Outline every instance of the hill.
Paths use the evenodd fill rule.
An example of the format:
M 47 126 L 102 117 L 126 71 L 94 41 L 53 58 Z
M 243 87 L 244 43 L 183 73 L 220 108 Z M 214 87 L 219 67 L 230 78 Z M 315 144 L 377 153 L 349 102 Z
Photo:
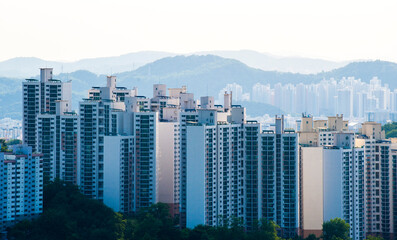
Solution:
M 72 62 L 60 61 L 49 61 L 32 57 L 19 57 L 0 62 L 0 76 L 19 78 L 28 78 L 37 75 L 38 69 L 42 67 L 50 67 L 54 68 L 54 71 L 58 73 L 68 73 L 80 70 L 90 71 L 97 74 L 111 74 L 116 72 L 131 71 L 146 64 L 165 57 L 174 56 L 175 54 L 171 53 L 151 51 L 143 51 L 111 57 L 105 57 L 84 59 Z
M 205 95 L 215 96 L 217 98 L 220 90 L 230 83 L 236 83 L 242 86 L 245 92 L 251 92 L 253 85 L 259 82 L 263 84 L 288 83 L 294 84 L 303 83 L 315 83 L 325 79 L 333 78 L 338 79 L 345 77 L 354 76 L 368 83 L 372 77 L 378 76 L 382 82 L 388 84 L 392 89 L 397 88 L 397 64 L 383 61 L 361 62 L 350 63 L 344 67 L 327 72 L 315 74 L 307 74 L 289 73 L 273 71 L 265 71 L 250 67 L 243 63 L 233 59 L 229 59 L 211 55 L 200 56 L 196 55 L 182 56 L 167 57 L 145 65 L 133 71 L 115 73 L 118 79 L 119 86 L 124 86 L 129 88 L 138 87 L 140 95 L 152 96 L 152 85 L 155 83 L 163 83 L 170 87 L 179 87 L 186 84 L 188 91 L 194 93 L 196 98 Z M 22 79 L 8 78 L 0 78 L 0 118 L 6 117 L 21 118 L 21 85 Z M 54 77 L 63 80 L 71 79 L 73 87 L 73 103 L 74 109 L 77 109 L 78 103 L 82 98 L 87 96 L 87 90 L 94 86 L 105 86 L 106 75 L 98 75 L 88 71 L 79 70 L 69 73 L 63 73 Z M 269 106 L 263 106 L 261 114 L 280 110 L 274 109 L 270 109 Z M 247 104 L 248 112 L 258 112 L 257 107 L 252 107 L 256 110 L 252 111 Z
M 172 87 L 183 85 L 187 85 L 189 90 L 194 92 L 196 96 L 205 95 L 217 96 L 220 90 L 228 83 L 237 83 L 243 86 L 244 89 L 250 89 L 255 83 L 272 84 L 279 82 L 297 83 L 301 82 L 308 83 L 315 81 L 315 75 L 310 75 L 287 73 L 272 71 L 265 71 L 258 69 L 252 68 L 236 60 L 223 58 L 212 55 L 199 56 L 195 54 L 190 56 L 179 56 L 164 58 L 144 66 L 135 71 L 119 73 L 117 74 L 119 82 L 127 86 L 137 86 L 141 94 L 148 95 L 152 93 L 152 84 L 157 83 L 164 83 Z
M 260 69 L 266 71 L 274 71 L 285 72 L 298 73 L 309 74 L 322 72 L 324 71 L 328 71 L 342 67 L 348 64 L 348 62 L 337 62 L 320 59 L 307 58 L 303 57 L 282 57 L 264 53 L 248 50 L 242 50 L 238 51 L 215 51 L 197 52 L 194 54 L 201 55 L 214 55 L 219 56 L 225 58 L 229 58 L 237 60 L 251 67 Z
M 62 73 L 73 72 L 79 70 L 86 70 L 98 74 L 110 74 L 118 72 L 132 71 L 144 65 L 166 57 L 176 56 L 177 54 L 168 52 L 150 51 L 143 51 L 125 54 L 119 56 L 90 58 L 70 62 L 62 61 L 50 61 L 32 57 L 19 57 L 0 62 L 0 76 L 19 78 L 27 78 L 36 75 L 38 68 L 46 66 L 53 67 L 55 72 Z M 299 57 L 281 57 L 249 50 L 242 50 L 240 51 L 212 51 L 191 53 L 181 55 L 214 55 L 225 58 L 235 59 L 253 68 L 257 68 L 266 71 L 276 71 L 308 74 L 331 70 L 346 65 L 348 62 L 335 62 L 319 59 L 315 59 Z

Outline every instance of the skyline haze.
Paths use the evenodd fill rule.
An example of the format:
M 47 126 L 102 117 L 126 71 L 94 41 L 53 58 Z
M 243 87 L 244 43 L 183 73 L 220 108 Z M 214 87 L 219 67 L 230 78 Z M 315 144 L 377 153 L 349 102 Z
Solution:
M 143 2 L 115 1 L 111 3 L 104 1 L 89 2 L 69 1 L 58 1 L 56 5 L 51 1 L 45 0 L 34 1 L 18 0 L 0 2 L 0 9 L 5 9 L 0 17 L 0 28 L 6 38 L 2 38 L 0 62 L 15 57 L 28 57 L 32 56 L 49 60 L 59 60 L 74 61 L 78 59 L 120 55 L 131 52 L 154 50 L 178 53 L 187 53 L 201 51 L 250 49 L 260 52 L 283 56 L 298 56 L 339 61 L 345 61 L 359 59 L 378 59 L 397 62 L 397 50 L 394 46 L 397 41 L 397 33 L 391 30 L 397 21 L 397 17 L 394 13 L 397 3 L 392 1 L 382 1 L 375 4 L 368 1 L 333 1 L 321 2 L 309 0 L 301 1 L 266 2 L 254 1 L 245 2 L 239 1 L 210 1 L 190 2 L 175 0 L 165 2 L 153 0 Z

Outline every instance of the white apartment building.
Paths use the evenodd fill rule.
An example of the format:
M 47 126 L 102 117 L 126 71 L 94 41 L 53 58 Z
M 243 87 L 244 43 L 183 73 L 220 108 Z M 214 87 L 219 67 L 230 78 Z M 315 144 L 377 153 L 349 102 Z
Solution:
M 59 80 L 53 79 L 53 68 L 40 68 L 40 80 L 34 79 L 28 79 L 22 84 L 23 94 L 23 121 L 22 125 L 23 131 L 23 143 L 32 147 L 33 152 L 37 151 L 36 147 L 37 135 L 36 129 L 37 123 L 37 114 L 44 113 L 55 114 L 56 110 L 56 100 L 62 100 L 71 102 L 71 82 L 62 82 Z
M 43 212 L 43 168 L 42 155 L 40 154 L 32 153 L 32 148 L 25 145 L 15 145 L 12 152 L 0 152 L 0 159 L 0 231 L 4 230 L 4 228 L 15 223 L 16 222 L 25 219 L 31 219 L 36 217 Z
M 293 131 L 283 129 L 283 118 L 276 118 L 276 131 L 268 131 L 261 133 L 259 123 L 252 121 L 246 121 L 244 111 L 241 107 L 232 105 L 221 108 L 211 104 L 212 98 L 201 99 L 201 107 L 197 111 L 197 120 L 186 123 L 186 173 L 181 175 L 183 189 L 180 193 L 182 206 L 181 211 L 185 211 L 186 217 L 186 226 L 192 228 L 200 224 L 215 226 L 227 225 L 234 218 L 243 220 L 246 228 L 250 229 L 259 219 L 264 218 L 275 221 L 281 228 L 283 237 L 294 237 L 297 233 L 299 224 L 298 217 L 298 169 L 298 145 L 297 134 Z M 224 98 L 230 98 L 226 94 Z
M 187 161 L 186 178 L 187 189 L 186 196 L 187 200 L 186 205 L 186 215 L 187 227 L 193 227 L 199 224 L 204 224 L 214 226 L 227 224 L 233 218 L 244 218 L 244 171 L 243 156 L 244 146 L 241 140 L 244 129 L 241 124 L 231 124 L 227 123 L 215 124 L 201 124 L 200 122 L 196 124 L 188 124 L 187 129 Z M 215 118 L 216 110 L 208 110 Z M 199 114 L 205 114 L 203 110 Z
M 292 238 L 298 233 L 299 221 L 299 205 L 298 196 L 299 176 L 298 137 L 294 130 L 290 130 L 284 129 L 284 118 L 276 116 L 275 123 L 275 130 L 263 131 L 259 136 L 259 170 L 258 174 L 259 182 L 259 218 L 264 218 L 272 220 L 280 226 L 282 230 L 282 236 L 286 238 Z
M 104 204 L 111 208 L 117 212 L 130 213 L 136 211 L 136 193 L 137 195 L 135 184 L 136 169 L 135 152 L 135 140 L 133 136 L 104 136 L 104 165 L 106 166 L 104 169 Z
M 52 181 L 57 178 L 69 183 L 77 185 L 79 177 L 79 170 L 78 166 L 80 162 L 80 125 L 79 116 L 74 112 L 72 112 L 68 101 L 56 101 L 56 113 L 52 114 L 46 113 L 42 113 L 37 116 L 37 129 L 36 127 L 37 136 L 36 147 L 37 151 L 43 154 L 43 161 L 44 177 L 45 181 Z
M 364 191 L 365 187 L 364 176 L 364 149 L 355 147 L 355 134 L 347 131 L 347 122 L 343 121 L 342 116 L 330 117 L 326 120 L 319 120 L 313 122 L 311 117 L 304 116 L 301 121 L 302 125 L 299 134 L 302 138 L 300 140 L 300 177 L 299 198 L 300 215 L 299 219 L 300 223 L 300 235 L 306 237 L 310 234 L 314 234 L 319 237 L 322 233 L 322 222 L 338 217 L 343 219 L 351 225 L 350 234 L 351 239 L 365 239 L 365 204 Z
M 393 206 L 397 200 L 394 189 L 396 184 L 395 159 L 395 152 L 391 151 L 397 147 L 392 145 L 390 140 L 384 140 L 384 134 L 379 123 L 367 122 L 362 125 L 361 134 L 362 134 L 356 141 L 356 145 L 359 147 L 363 147 L 365 151 L 365 177 L 366 185 L 365 192 L 366 210 L 365 214 L 366 222 L 366 231 L 368 235 L 379 235 L 386 239 L 392 239 L 395 235 L 395 226 L 397 222 L 394 215 Z

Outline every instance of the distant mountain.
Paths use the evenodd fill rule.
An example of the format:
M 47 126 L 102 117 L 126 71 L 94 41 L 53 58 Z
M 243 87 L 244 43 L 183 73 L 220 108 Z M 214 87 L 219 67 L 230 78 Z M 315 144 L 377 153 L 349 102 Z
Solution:
M 260 69 L 266 71 L 275 71 L 284 72 L 299 73 L 308 74 L 317 73 L 325 71 L 329 71 L 334 69 L 342 67 L 350 63 L 346 61 L 338 62 L 318 59 L 299 57 L 281 57 L 249 50 L 241 50 L 239 51 L 213 51 L 197 52 L 193 54 L 200 55 L 205 55 L 209 54 L 219 56 L 225 58 L 229 58 L 237 60 L 251 67 Z
M 356 62 L 332 71 L 315 74 L 303 74 L 285 73 L 274 71 L 265 71 L 250 67 L 236 60 L 212 55 L 192 56 L 178 56 L 163 58 L 152 63 L 147 64 L 133 71 L 117 73 L 118 85 L 130 88 L 137 86 L 140 95 L 152 96 L 152 84 L 157 83 L 163 83 L 170 87 L 179 87 L 183 85 L 188 86 L 188 91 L 194 93 L 196 98 L 207 95 L 218 97 L 219 91 L 229 83 L 237 83 L 243 87 L 244 92 L 251 92 L 253 84 L 260 83 L 273 85 L 277 83 L 315 83 L 325 79 L 333 78 L 338 79 L 345 77 L 354 76 L 366 82 L 376 76 L 389 85 L 392 89 L 397 88 L 397 64 L 389 62 L 381 61 Z M 7 116 L 14 116 L 21 117 L 21 85 L 22 79 L 0 78 L 0 118 Z M 78 103 L 82 98 L 87 96 L 87 90 L 94 86 L 104 86 L 106 82 L 106 75 L 98 75 L 88 71 L 80 71 L 58 74 L 55 78 L 63 80 L 72 79 L 73 95 L 73 106 L 77 110 Z M 272 108 L 264 105 L 247 104 L 247 112 L 252 116 L 273 112 L 280 114 L 279 109 Z M 36 79 L 38 72 L 35 68 Z
M 105 57 L 84 59 L 72 62 L 52 61 L 47 61 L 42 59 L 30 57 L 20 57 L 11 59 L 6 61 L 0 62 L 0 76 L 19 78 L 24 78 L 36 75 L 39 67 L 53 67 L 55 72 L 64 73 L 73 72 L 79 70 L 86 70 L 98 74 L 111 74 L 128 71 L 132 71 L 144 65 L 166 57 L 177 56 L 173 53 L 153 51 L 143 51 L 111 57 Z M 306 74 L 332 70 L 346 65 L 348 62 L 335 62 L 318 59 L 305 58 L 299 57 L 279 57 L 268 54 L 247 50 L 239 51 L 219 51 L 197 52 L 192 54 L 197 55 L 215 55 L 225 58 L 229 58 L 237 60 L 251 67 L 261 69 L 267 71 L 273 71 L 297 73 L 302 73 Z M 186 57 L 191 54 L 185 54 Z
M 22 119 L 22 95 L 21 91 L 22 87 L 22 80 L 18 79 L 6 78 L 0 77 L 0 118 L 8 117 L 15 119 Z
M 37 58 L 31 57 L 20 57 L 16 58 L 0 62 L 0 77 L 19 78 L 29 78 L 33 76 L 37 75 L 39 68 L 47 67 L 53 67 L 57 72 L 61 72 L 62 63 L 53 61 L 48 61 Z
M 0 62 L 0 76 L 19 78 L 26 78 L 37 75 L 38 69 L 46 66 L 54 68 L 54 72 L 63 73 L 73 72 L 79 70 L 85 70 L 93 72 L 97 74 L 105 74 L 109 75 L 118 72 L 129 71 L 134 70 L 146 64 L 165 57 L 174 56 L 175 54 L 171 53 L 151 51 L 143 51 L 112 57 L 108 57 L 84 59 L 73 62 L 49 61 L 31 57 L 20 57 Z
M 145 95 L 152 95 L 152 84 L 157 83 L 165 83 L 170 86 L 174 87 L 182 85 L 187 85 L 189 90 L 198 95 L 208 95 L 217 96 L 218 92 L 228 83 L 237 83 L 243 86 L 246 91 L 249 91 L 255 83 L 272 84 L 279 82 L 294 83 L 304 82 L 306 83 L 315 81 L 315 75 L 310 75 L 287 73 L 272 71 L 265 71 L 258 69 L 252 68 L 234 59 L 228 59 L 212 55 L 199 56 L 195 55 L 189 56 L 179 56 L 164 58 L 144 66 L 135 71 L 119 73 L 117 76 L 120 82 L 128 87 L 133 86 L 138 86 L 139 91 Z
M 111 57 L 93 58 L 80 60 L 72 63 L 66 64 L 64 67 L 64 72 L 70 72 L 78 70 L 85 70 L 99 74 L 103 74 L 110 75 L 118 72 L 131 71 L 136 69 L 148 63 L 150 63 L 162 58 L 173 56 L 177 55 L 175 54 L 166 52 L 146 51 L 131 53 L 119 56 Z

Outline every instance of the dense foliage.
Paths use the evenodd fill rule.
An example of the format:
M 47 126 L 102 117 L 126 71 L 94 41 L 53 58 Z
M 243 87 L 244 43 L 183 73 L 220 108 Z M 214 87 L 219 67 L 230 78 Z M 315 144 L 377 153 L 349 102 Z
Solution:
M 331 219 L 330 221 L 324 222 L 323 227 L 323 239 L 326 240 L 348 240 L 350 239 L 349 234 L 350 227 L 348 223 L 347 223 L 343 220 L 339 218 L 334 218 L 336 219 Z
M 44 212 L 40 217 L 32 221 L 23 221 L 10 228 L 8 234 L 9 239 L 22 240 L 22 239 L 43 240 L 70 240 L 105 240 L 109 239 L 130 240 L 134 239 L 157 240 L 176 240 L 180 239 L 193 240 L 214 240 L 218 239 L 222 240 L 261 239 L 278 240 L 277 233 L 277 227 L 273 222 L 264 220 L 257 224 L 254 231 L 247 233 L 242 226 L 241 222 L 237 220 L 231 221 L 230 228 L 224 227 L 218 227 L 198 226 L 192 230 L 188 229 L 179 230 L 178 225 L 178 221 L 170 216 L 168 206 L 161 203 L 155 204 L 133 216 L 124 216 L 119 213 L 116 213 L 97 200 L 88 199 L 80 193 L 76 186 L 70 185 L 57 180 L 45 186 L 44 193 Z
M 1 152 L 5 152 L 12 151 L 12 147 L 11 149 L 10 146 L 18 144 L 21 144 L 22 142 L 21 140 L 15 139 L 8 140 L 8 141 L 4 139 L 0 139 L 1 150 L 0 150 Z
M 44 191 L 44 212 L 40 217 L 32 221 L 23 221 L 8 230 L 8 239 L 13 240 L 20 240 L 24 239 L 39 240 L 134 240 L 254 240 L 258 239 L 271 240 L 282 240 L 277 235 L 278 227 L 274 222 L 263 219 L 255 224 L 252 231 L 246 232 L 240 219 L 233 219 L 226 225 L 230 227 L 212 227 L 200 225 L 192 229 L 178 229 L 178 220 L 170 216 L 168 206 L 162 203 L 155 204 L 133 216 L 124 216 L 113 211 L 97 200 L 88 199 L 80 193 L 79 189 L 75 186 L 57 180 L 46 185 Z M 337 218 L 324 223 L 324 240 L 331 239 L 349 239 L 349 225 L 342 220 Z M 313 234 L 305 239 L 312 240 L 318 239 Z
M 386 131 L 385 132 L 385 137 L 388 138 L 392 138 L 397 137 L 397 122 L 392 122 L 394 123 L 388 123 L 382 126 L 382 130 Z
M 122 239 L 125 226 L 125 222 L 120 214 L 116 213 L 98 201 L 85 198 L 75 186 L 62 183 L 60 180 L 50 184 L 45 187 L 44 202 L 44 211 L 41 217 L 31 222 L 25 221 L 18 224 L 9 231 L 9 239 L 39 239 L 43 240 L 64 239 L 94 239 L 98 240 L 103 239 Z

